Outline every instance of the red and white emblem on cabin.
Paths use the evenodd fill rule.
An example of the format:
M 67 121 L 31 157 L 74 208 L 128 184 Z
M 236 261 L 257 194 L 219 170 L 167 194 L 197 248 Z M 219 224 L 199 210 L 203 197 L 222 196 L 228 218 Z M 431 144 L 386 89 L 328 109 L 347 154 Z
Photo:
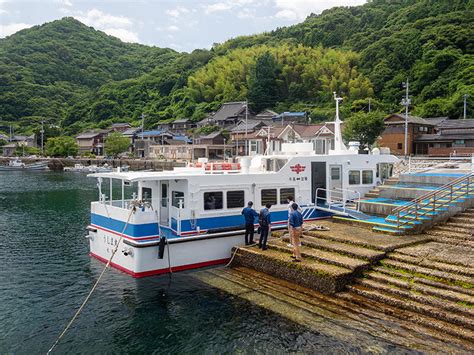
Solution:
M 295 166 L 290 166 L 292 172 L 296 172 L 298 174 L 305 171 L 305 166 L 303 166 L 298 163 L 299 164 L 293 165 Z

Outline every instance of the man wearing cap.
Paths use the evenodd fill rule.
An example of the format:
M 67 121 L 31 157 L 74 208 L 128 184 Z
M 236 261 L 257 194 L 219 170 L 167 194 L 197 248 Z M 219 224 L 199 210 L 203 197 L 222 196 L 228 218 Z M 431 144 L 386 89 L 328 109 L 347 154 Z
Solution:
M 252 208 L 253 204 L 253 201 L 249 201 L 247 205 L 248 206 L 244 208 L 241 213 L 244 217 L 245 221 L 245 245 L 249 245 L 254 244 L 253 238 L 254 236 L 254 226 L 255 218 L 259 216 L 257 212 Z

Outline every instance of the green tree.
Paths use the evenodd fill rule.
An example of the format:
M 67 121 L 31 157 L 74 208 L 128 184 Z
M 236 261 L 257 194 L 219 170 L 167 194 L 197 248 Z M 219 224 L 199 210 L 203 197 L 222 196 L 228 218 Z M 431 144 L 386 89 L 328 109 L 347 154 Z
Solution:
M 46 141 L 45 151 L 47 155 L 57 157 L 75 156 L 78 152 L 78 146 L 75 139 L 72 137 L 64 136 L 59 137 L 53 137 L 49 138 L 47 142 Z
M 352 115 L 346 120 L 344 122 L 344 128 L 343 133 L 344 139 L 348 141 L 352 140 L 360 142 L 362 147 L 366 147 L 369 148 L 383 131 L 385 127 L 383 117 L 384 119 L 384 114 L 379 111 L 372 111 L 371 113 L 359 112 Z
M 106 154 L 115 157 L 119 155 L 121 153 L 128 151 L 128 150 L 130 146 L 130 140 L 122 134 L 118 132 L 114 132 L 109 135 L 108 136 L 105 141 L 105 150 Z
M 278 99 L 278 89 L 276 80 L 278 75 L 278 66 L 274 56 L 268 51 L 266 51 L 257 58 L 255 66 L 251 73 L 249 85 L 248 96 L 255 111 L 259 112 L 268 107 L 274 107 Z
M 16 146 L 14 153 L 15 156 L 21 156 L 34 155 L 38 155 L 41 153 L 40 149 L 36 147 L 32 147 L 26 146 L 20 144 Z

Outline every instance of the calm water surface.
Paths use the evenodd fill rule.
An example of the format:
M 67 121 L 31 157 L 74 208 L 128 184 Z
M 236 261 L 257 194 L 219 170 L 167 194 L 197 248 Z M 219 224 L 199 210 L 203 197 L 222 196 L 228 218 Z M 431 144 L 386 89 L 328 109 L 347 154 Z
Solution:
M 203 283 L 194 277 L 199 270 L 174 274 L 171 280 L 166 276 L 134 279 L 115 270 L 109 270 L 81 315 L 56 349 L 58 353 L 280 353 L 292 352 L 315 353 L 363 352 L 358 345 L 312 331 L 262 308 Z M 30 354 L 46 352 L 85 297 L 104 265 L 89 257 L 85 228 L 88 224 L 90 201 L 96 199 L 95 181 L 83 175 L 51 172 L 0 172 L 0 253 L 2 266 L 0 270 L 0 353 Z M 386 352 L 401 350 L 390 344 L 382 344 Z

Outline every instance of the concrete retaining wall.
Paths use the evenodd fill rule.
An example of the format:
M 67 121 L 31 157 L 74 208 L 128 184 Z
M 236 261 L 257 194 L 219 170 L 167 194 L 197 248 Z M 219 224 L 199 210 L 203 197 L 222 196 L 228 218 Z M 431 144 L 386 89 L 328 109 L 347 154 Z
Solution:
M 157 170 L 155 171 L 171 170 L 175 167 L 182 167 L 186 166 L 186 162 L 181 162 L 152 159 L 145 160 L 139 159 L 116 159 L 110 160 L 81 158 L 77 159 L 55 158 L 21 158 L 22 161 L 27 164 L 40 161 L 48 161 L 48 165 L 51 170 L 63 170 L 64 167 L 71 167 L 78 163 L 87 166 L 92 164 L 101 166 L 106 163 L 116 168 L 127 164 L 131 170 Z M 9 158 L 0 158 L 0 164 L 8 164 Z

